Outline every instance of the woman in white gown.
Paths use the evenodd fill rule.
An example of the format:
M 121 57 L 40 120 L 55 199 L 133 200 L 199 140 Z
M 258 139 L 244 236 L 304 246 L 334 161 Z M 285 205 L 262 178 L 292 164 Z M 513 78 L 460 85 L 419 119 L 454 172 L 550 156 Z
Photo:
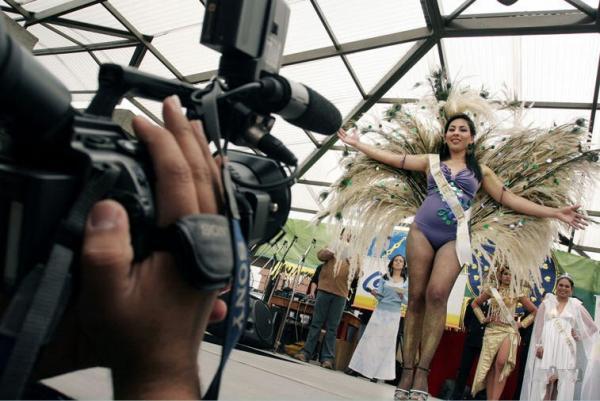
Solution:
M 596 335 L 591 354 L 582 384 L 581 395 L 581 400 L 600 400 L 600 335 Z
M 401 304 L 406 303 L 408 284 L 406 278 L 405 258 L 401 255 L 396 255 L 388 265 L 389 273 L 384 276 L 379 287 L 370 291 L 377 298 L 378 304 L 370 319 L 368 324 L 354 352 L 349 368 L 368 378 L 387 380 L 394 380 L 395 374 L 396 340 L 401 317 Z
M 556 295 L 548 293 L 539 308 L 536 318 L 525 371 L 520 400 L 567 400 L 580 399 L 576 393 L 576 383 L 584 375 L 587 358 L 591 351 L 594 338 L 597 334 L 598 329 L 590 315 L 579 300 L 571 297 L 574 283 L 571 277 L 567 274 L 563 274 L 557 279 Z

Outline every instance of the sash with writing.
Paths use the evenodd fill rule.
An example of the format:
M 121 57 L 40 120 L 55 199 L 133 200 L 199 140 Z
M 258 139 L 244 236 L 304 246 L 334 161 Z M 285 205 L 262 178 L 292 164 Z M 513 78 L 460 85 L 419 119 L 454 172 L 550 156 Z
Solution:
M 516 332 L 519 333 L 519 329 L 513 315 L 508 308 L 504 302 L 503 298 L 495 287 L 491 287 L 490 290 L 494 298 L 499 306 L 500 311 L 502 314 L 506 322 L 509 323 Z
M 440 168 L 440 160 L 438 154 L 429 154 L 429 162 L 430 172 L 438 188 L 443 199 L 448 205 L 456 218 L 457 222 L 456 251 L 460 265 L 463 266 L 472 262 L 472 254 L 469 230 L 469 224 L 471 209 L 464 211 L 456 194 L 446 179 Z

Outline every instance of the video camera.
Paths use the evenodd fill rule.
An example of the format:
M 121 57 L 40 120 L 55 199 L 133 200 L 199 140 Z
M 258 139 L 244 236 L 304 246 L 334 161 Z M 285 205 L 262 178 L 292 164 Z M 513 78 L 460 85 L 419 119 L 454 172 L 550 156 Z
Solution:
M 171 95 L 178 95 L 189 119 L 202 119 L 207 139 L 228 156 L 232 192 L 240 217 L 242 231 L 249 245 L 267 241 L 277 233 L 286 221 L 290 208 L 294 174 L 287 175 L 281 163 L 294 167 L 297 159 L 282 143 L 269 133 L 274 123 L 273 112 L 301 128 L 324 134 L 334 134 L 341 125 L 341 114 L 331 103 L 309 88 L 285 79 L 277 74 L 280 69 L 290 10 L 283 0 L 208 0 L 200 42 L 222 53 L 218 73 L 205 88 L 144 73 L 133 68 L 107 64 L 100 66 L 98 92 L 84 113 L 73 108 L 69 91 L 31 55 L 6 33 L 4 21 L 0 17 L 0 263 L 4 266 L 2 282 L 4 292 L 15 292 L 30 272 L 46 263 L 55 244 L 59 242 L 76 253 L 80 246 L 85 217 L 95 201 L 108 198 L 115 199 L 126 208 L 130 220 L 132 244 L 136 260 L 143 260 L 155 248 L 151 234 L 155 229 L 154 175 L 148 155 L 143 146 L 112 120 L 112 113 L 124 96 L 140 97 L 160 101 Z M 194 286 L 200 289 L 223 287 L 232 277 L 231 266 L 226 266 L 220 271 L 189 271 L 182 274 Z M 228 143 L 253 148 L 258 154 L 226 150 Z
M 237 145 L 253 147 L 263 152 L 267 157 L 255 154 L 228 151 L 245 238 L 252 245 L 271 239 L 284 224 L 290 209 L 290 180 L 279 162 L 296 165 L 295 156 L 269 132 L 275 122 L 270 113 L 277 113 L 291 123 L 316 132 L 333 134 L 341 124 L 341 118 L 336 108 L 314 91 L 277 75 L 280 67 L 290 10 L 283 1 L 259 0 L 208 0 L 200 42 L 222 53 L 217 77 L 204 89 L 185 83 L 163 79 L 131 68 L 108 64 L 100 67 L 98 92 L 85 112 L 73 110 L 69 91 L 8 35 L 0 23 L 0 111 L 4 129 L 0 159 L 0 257 L 5 265 L 3 285 L 13 288 L 27 272 L 47 258 L 57 226 L 97 167 L 110 167 L 119 170 L 115 185 L 104 197 L 116 199 L 126 207 L 131 220 L 133 244 L 137 260 L 144 258 L 150 252 L 147 234 L 154 224 L 153 175 L 150 163 L 139 143 L 111 121 L 112 111 L 124 96 L 137 96 L 160 101 L 170 95 L 177 94 L 188 111 L 188 117 L 203 119 L 207 140 L 215 142 L 221 138 Z M 209 97 L 216 97 L 216 106 L 211 110 Z

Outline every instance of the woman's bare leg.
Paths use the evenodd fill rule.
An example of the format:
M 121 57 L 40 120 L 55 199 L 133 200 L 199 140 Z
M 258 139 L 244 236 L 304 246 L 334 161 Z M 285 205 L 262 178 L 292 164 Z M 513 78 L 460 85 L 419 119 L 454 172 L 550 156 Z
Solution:
M 500 381 L 501 374 L 505 364 L 507 364 L 510 347 L 510 343 L 508 338 L 505 338 L 498 351 L 493 364 L 493 368 L 488 374 L 488 375 L 493 372 L 492 391 L 488 392 L 487 396 L 489 400 L 499 400 L 500 398 L 506 383 L 506 378 Z
M 544 396 L 544 400 L 555 400 L 557 396 L 557 379 L 554 377 L 552 377 L 546 387 L 546 392 Z
M 425 294 L 425 311 L 422 329 L 421 353 L 418 365 L 422 368 L 428 369 L 435 353 L 444 330 L 446 318 L 446 309 L 448 298 L 457 277 L 461 270 L 455 249 L 455 240 L 445 244 L 436 252 L 430 277 Z M 413 388 L 419 390 L 428 391 L 428 386 L 427 380 L 428 374 L 426 370 L 416 369 L 413 382 Z M 409 291 L 409 302 L 412 295 Z
M 417 353 L 420 345 L 423 321 L 423 317 L 425 312 L 425 291 L 430 277 L 434 255 L 434 251 L 430 243 L 421 231 L 413 224 L 409 232 L 407 240 L 407 260 L 409 283 L 408 303 L 404 326 L 403 359 L 403 365 L 410 369 L 403 369 L 401 377 L 397 387 L 406 390 L 412 388 L 413 376 L 414 371 L 411 369 L 416 363 Z
M 492 365 L 486 376 L 486 394 L 489 399 L 490 395 L 491 393 L 492 395 L 494 388 L 494 365 L 492 362 Z

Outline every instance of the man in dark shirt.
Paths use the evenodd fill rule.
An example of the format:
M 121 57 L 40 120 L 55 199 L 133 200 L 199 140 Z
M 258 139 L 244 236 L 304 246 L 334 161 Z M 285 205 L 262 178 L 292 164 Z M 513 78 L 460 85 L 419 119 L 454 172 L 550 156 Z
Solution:
M 482 325 L 475 316 L 473 310 L 470 305 L 474 298 L 468 300 L 464 318 L 464 324 L 466 331 L 466 337 L 461 360 L 453 393 L 450 399 L 459 400 L 463 399 L 466 382 L 472 367 L 474 361 L 476 357 L 480 352 L 482 347 L 482 341 L 486 325 Z M 481 309 L 487 314 L 487 303 Z

